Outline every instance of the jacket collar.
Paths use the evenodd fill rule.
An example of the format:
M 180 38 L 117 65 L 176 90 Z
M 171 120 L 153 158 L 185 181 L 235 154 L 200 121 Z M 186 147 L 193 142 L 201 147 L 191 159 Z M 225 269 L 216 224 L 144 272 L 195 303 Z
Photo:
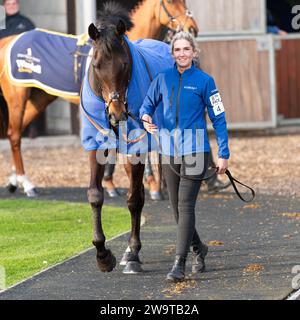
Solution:
M 192 62 L 192 66 L 188 69 L 187 69 L 181 74 L 182 76 L 186 76 L 190 75 L 194 72 L 195 68 L 195 66 L 194 62 Z M 176 61 L 174 64 L 174 70 L 176 74 L 180 75 L 179 71 L 178 72 Z

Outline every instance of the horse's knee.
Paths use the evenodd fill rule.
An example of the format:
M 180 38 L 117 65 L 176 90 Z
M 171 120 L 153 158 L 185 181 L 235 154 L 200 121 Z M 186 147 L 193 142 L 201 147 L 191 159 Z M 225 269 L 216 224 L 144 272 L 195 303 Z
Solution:
M 130 198 L 127 202 L 128 208 L 131 213 L 134 212 L 140 212 L 142 209 L 144 205 L 144 197 L 145 196 L 141 195 L 138 197 L 134 197 Z
M 91 205 L 93 207 L 101 207 L 103 203 L 104 199 L 103 191 L 100 190 L 95 188 L 89 188 L 87 192 L 88 201 Z
M 10 141 L 11 146 L 13 149 L 18 148 L 20 148 L 21 142 L 21 135 L 13 133 L 11 130 L 8 130 L 8 137 Z

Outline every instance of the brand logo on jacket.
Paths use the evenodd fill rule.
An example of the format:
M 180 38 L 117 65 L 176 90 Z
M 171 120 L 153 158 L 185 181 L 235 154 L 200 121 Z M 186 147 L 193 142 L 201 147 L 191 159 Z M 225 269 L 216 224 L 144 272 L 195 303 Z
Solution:
M 21 23 L 17 25 L 19 26 L 15 27 L 20 30 L 25 30 L 26 29 L 26 25 L 21 22 Z
M 191 86 L 184 86 L 184 89 L 191 90 L 197 90 L 197 87 Z

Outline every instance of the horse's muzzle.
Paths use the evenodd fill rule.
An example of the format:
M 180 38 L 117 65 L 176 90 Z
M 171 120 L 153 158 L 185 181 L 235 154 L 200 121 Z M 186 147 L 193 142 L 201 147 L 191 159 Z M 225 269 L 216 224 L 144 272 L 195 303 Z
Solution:
M 119 118 L 116 117 L 115 114 L 109 114 L 109 121 L 112 126 L 115 127 L 119 126 L 120 121 L 121 122 L 124 122 L 128 120 L 128 116 L 127 112 L 122 112 Z

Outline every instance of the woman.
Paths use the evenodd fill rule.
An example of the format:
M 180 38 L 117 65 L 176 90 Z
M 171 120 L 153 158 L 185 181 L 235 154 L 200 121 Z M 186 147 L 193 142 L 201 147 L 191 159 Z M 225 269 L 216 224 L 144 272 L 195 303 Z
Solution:
M 228 166 L 229 153 L 227 128 L 224 109 L 219 92 L 212 77 L 195 67 L 193 61 L 197 54 L 195 40 L 189 33 L 179 32 L 174 37 L 171 44 L 172 54 L 175 60 L 174 68 L 169 69 L 157 75 L 151 84 L 140 111 L 140 116 L 144 123 L 145 129 L 154 135 L 158 128 L 152 121 L 152 117 L 158 106 L 161 116 L 159 126 L 160 145 L 163 163 L 162 167 L 167 186 L 172 209 L 177 223 L 177 234 L 176 255 L 174 264 L 166 279 L 173 282 L 182 281 L 185 276 L 185 265 L 190 246 L 193 250 L 192 273 L 203 272 L 205 268 L 205 257 L 209 248 L 201 240 L 195 228 L 195 205 L 201 182 L 206 170 L 210 151 L 205 120 L 205 109 L 207 108 L 208 114 L 213 124 L 218 144 L 218 151 L 217 174 L 224 174 Z

